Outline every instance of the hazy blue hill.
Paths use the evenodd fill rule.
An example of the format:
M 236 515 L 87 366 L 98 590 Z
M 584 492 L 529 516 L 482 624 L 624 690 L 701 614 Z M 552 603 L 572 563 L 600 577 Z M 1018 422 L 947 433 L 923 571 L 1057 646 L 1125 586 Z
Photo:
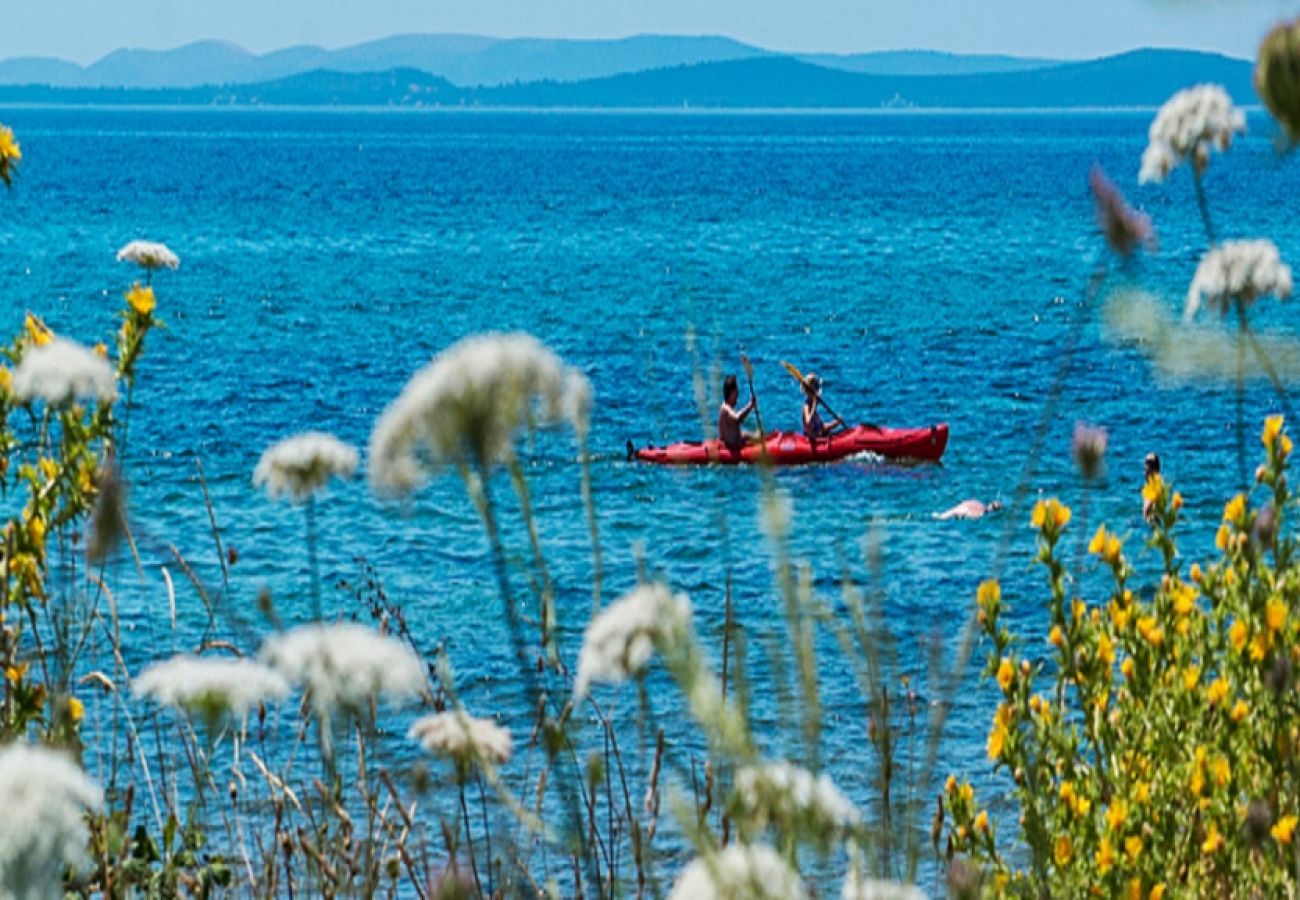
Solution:
M 866 74 L 891 75 L 958 75 L 1024 71 L 1060 64 L 1061 60 L 982 54 L 958 54 L 924 50 L 900 50 L 852 54 L 817 53 L 813 54 L 794 54 L 797 59 L 825 67 Z
M 118 50 L 85 68 L 58 59 L 0 61 L 0 84 L 41 84 L 88 87 L 187 87 L 258 82 L 324 69 L 346 72 L 375 72 L 403 68 L 419 69 L 466 86 L 491 85 L 546 79 L 573 81 L 662 67 L 760 56 L 768 52 L 727 38 L 646 35 L 610 40 L 498 39 L 473 35 L 445 34 L 401 35 L 331 51 L 315 46 L 292 47 L 259 56 L 227 42 L 203 41 L 166 51 L 131 49 Z
M 234 44 L 217 41 L 202 41 L 166 51 L 127 49 L 115 51 L 85 69 L 79 84 L 92 87 L 186 87 L 230 81 L 234 73 L 248 72 L 256 59 L 254 55 Z
M 492 85 L 543 80 L 576 81 L 673 66 L 768 56 L 768 51 L 727 38 L 710 36 L 692 37 L 642 35 L 616 40 L 588 40 L 582 41 L 527 39 L 501 40 L 439 73 L 455 83 L 465 85 Z
M 0 61 L 0 84 L 44 84 L 64 86 L 78 84 L 83 72 L 82 67 L 74 63 L 52 57 L 17 57 Z
M 929 107 L 994 108 L 1156 106 L 1178 89 L 1203 80 L 1221 83 L 1243 104 L 1253 99 L 1251 63 L 1218 55 L 1174 50 L 1143 50 L 1090 62 L 1065 64 L 1017 73 L 993 73 L 956 76 L 883 76 L 844 72 L 783 57 L 763 58 L 677 67 L 573 83 L 539 82 L 476 92 L 476 100 L 486 105 L 545 107 L 684 107 L 873 108 L 885 105 Z

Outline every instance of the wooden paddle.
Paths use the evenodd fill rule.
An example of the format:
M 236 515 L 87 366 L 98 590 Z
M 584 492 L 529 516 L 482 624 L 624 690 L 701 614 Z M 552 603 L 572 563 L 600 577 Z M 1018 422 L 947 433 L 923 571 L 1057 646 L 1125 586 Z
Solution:
M 789 374 L 806 387 L 807 383 L 803 375 L 798 368 L 791 363 L 783 360 L 781 364 Z M 843 424 L 846 424 L 844 420 L 824 399 L 819 389 L 816 396 L 816 402 L 821 404 L 836 420 Z M 880 426 L 870 422 L 864 422 L 863 425 L 877 431 L 881 430 Z
M 759 435 L 760 442 L 765 444 L 765 432 L 760 415 L 753 383 L 753 368 L 752 363 L 747 355 L 742 353 L 740 356 L 747 378 L 750 389 Z

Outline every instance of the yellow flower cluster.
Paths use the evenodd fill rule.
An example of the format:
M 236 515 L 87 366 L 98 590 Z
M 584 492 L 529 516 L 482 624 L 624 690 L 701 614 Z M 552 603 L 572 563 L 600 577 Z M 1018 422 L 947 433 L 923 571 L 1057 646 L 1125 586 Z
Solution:
M 10 128 L 0 125 L 0 180 L 8 186 L 12 186 L 12 174 L 13 168 L 22 158 L 21 148 Z
M 1038 561 L 1046 572 L 1047 639 L 1055 662 L 1045 667 L 1017 665 L 1012 636 L 1001 622 L 1001 593 L 993 581 L 979 587 L 978 606 L 984 638 L 990 645 L 986 671 L 1001 691 L 986 745 L 996 772 L 1005 773 L 1020 814 L 1020 831 L 1000 837 L 1022 842 L 1014 852 L 975 826 L 982 812 L 954 781 L 943 800 L 953 817 L 948 848 L 988 868 L 994 885 L 1011 885 L 1028 896 L 1127 896 L 1152 899 L 1220 894 L 1226 885 L 1242 896 L 1292 896 L 1300 892 L 1292 851 L 1300 808 L 1300 617 L 1291 612 L 1300 601 L 1300 542 L 1287 533 L 1285 511 L 1295 507 L 1285 470 L 1293 448 L 1280 416 L 1266 421 L 1261 441 L 1268 452 L 1253 492 L 1234 496 L 1225 504 L 1214 558 L 1191 565 L 1181 559 L 1170 532 L 1181 516 L 1181 496 L 1157 475 L 1143 489 L 1152 529 L 1148 545 L 1158 549 L 1163 571 L 1139 574 L 1124 557 L 1122 539 L 1103 525 L 1093 531 L 1086 551 L 1109 577 L 1108 597 L 1085 599 L 1060 539 L 1071 511 L 1056 498 L 1037 503 L 1031 518 L 1039 539 Z

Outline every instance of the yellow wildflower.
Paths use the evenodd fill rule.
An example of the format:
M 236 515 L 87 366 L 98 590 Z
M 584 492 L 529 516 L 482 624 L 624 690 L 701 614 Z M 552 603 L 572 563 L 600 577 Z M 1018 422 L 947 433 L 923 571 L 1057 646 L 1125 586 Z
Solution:
M 25 319 L 24 328 L 28 338 L 36 346 L 43 346 L 49 344 L 53 339 L 53 333 L 42 321 L 29 313 Z
M 1180 492 L 1175 492 L 1171 499 L 1171 508 L 1176 512 L 1181 510 L 1184 504 L 1183 498 Z
M 1230 717 L 1234 723 L 1240 723 L 1249 713 L 1248 707 L 1244 700 L 1238 699 L 1234 705 L 1230 713 Z
M 1189 570 L 1189 574 L 1192 580 L 1197 583 L 1201 582 L 1204 576 L 1201 567 L 1198 563 L 1193 563 Z
M 1158 883 L 1151 889 L 1148 900 L 1163 900 L 1166 889 L 1165 883 Z
M 963 782 L 958 791 L 959 799 L 964 803 L 968 805 L 974 802 L 974 797 L 973 788 L 969 782 Z
M 1223 521 L 1228 522 L 1236 523 L 1241 520 L 1245 512 L 1246 499 L 1244 494 L 1239 493 L 1230 500 L 1225 506 L 1223 516 Z
M 1135 667 L 1132 657 L 1126 657 L 1121 664 L 1121 671 L 1125 678 L 1131 680 L 1133 676 Z
M 1125 850 L 1127 858 L 1130 864 L 1135 864 L 1143 848 L 1143 842 L 1140 836 L 1134 835 L 1129 837 L 1125 841 Z
M 1207 699 L 1210 705 L 1215 705 L 1222 701 L 1228 695 L 1230 687 L 1229 684 L 1225 678 L 1219 677 L 1207 687 Z
M 0 367 L 0 395 L 8 395 L 12 394 L 12 372 L 6 367 Z
M 1250 643 L 1250 656 L 1253 661 L 1261 661 L 1266 657 L 1271 646 L 1269 636 L 1264 633 L 1259 633 L 1254 636 Z
M 1229 546 L 1231 539 L 1231 532 L 1226 524 L 1221 524 L 1216 532 L 1215 543 L 1216 548 L 1222 552 L 1228 552 Z
M 974 830 L 981 833 L 987 833 L 989 830 L 989 819 L 986 811 L 981 811 L 976 817 L 973 823 Z
M 1172 590 L 1172 601 L 1175 612 L 1180 616 L 1187 616 L 1195 606 L 1196 592 L 1195 588 L 1180 581 L 1176 581 Z
M 1290 455 L 1293 449 L 1293 443 L 1291 438 L 1287 435 L 1283 434 L 1280 439 L 1280 455 L 1286 457 Z
M 1134 802 L 1141 804 L 1148 802 L 1150 795 L 1150 782 L 1139 781 L 1134 784 L 1133 791 Z
M 1015 673 L 1015 669 L 1013 664 L 1010 659 L 1003 657 L 999 665 L 996 675 L 996 679 L 999 685 L 1004 692 L 1009 691 L 1014 681 Z
M 108 350 L 106 344 L 100 342 L 95 344 L 91 351 L 100 358 L 106 360 L 108 357 Z
M 1140 877 L 1135 876 L 1128 881 L 1127 888 L 1127 900 L 1142 900 L 1142 887 Z
M 1097 656 L 1100 663 L 1108 668 L 1113 665 L 1115 657 L 1115 649 L 1113 643 L 1107 634 L 1102 632 L 1098 640 L 1098 645 Z
M 1137 624 L 1137 628 L 1141 637 L 1154 646 L 1159 646 L 1163 643 L 1164 635 L 1163 629 L 1157 624 L 1156 619 L 1152 616 L 1146 616 L 1139 618 Z
M 1281 415 L 1275 415 L 1266 418 L 1261 440 L 1262 444 L 1267 448 L 1271 448 L 1273 444 L 1281 433 L 1285 418 Z
M 1239 652 L 1245 647 L 1248 635 L 1248 630 L 1245 622 L 1237 619 L 1229 629 L 1229 638 L 1233 648 Z
M 1050 526 L 1051 530 L 1058 532 L 1066 526 L 1070 520 L 1072 515 L 1071 510 L 1053 497 L 1045 501 L 1041 500 L 1036 503 L 1031 515 L 1031 524 L 1042 531 Z
M 1281 818 L 1270 830 L 1271 835 L 1280 843 L 1285 844 L 1291 844 L 1297 823 L 1297 817 L 1293 815 L 1289 815 Z
M 1075 598 L 1072 602 L 1072 614 L 1073 620 L 1076 625 L 1081 622 L 1087 610 L 1086 604 L 1080 598 Z
M 1219 756 L 1210 762 L 1210 768 L 1211 774 L 1215 783 L 1218 787 L 1225 787 L 1231 779 L 1231 768 L 1229 762 L 1225 757 Z
M 12 130 L 0 125 L 0 180 L 7 185 L 11 185 L 12 169 L 13 165 L 22 159 L 21 149 L 13 134 Z
M 1141 492 L 1144 501 L 1149 504 L 1156 505 L 1164 495 L 1166 488 L 1163 478 L 1159 473 L 1155 473 L 1145 481 Z
M 1060 649 L 1063 646 L 1065 642 L 1064 636 L 1059 626 L 1054 625 L 1049 634 L 1048 642 Z
M 1068 834 L 1063 834 L 1057 837 L 1054 847 L 1054 859 L 1058 868 L 1064 868 L 1071 862 L 1073 850 L 1070 838 Z
M 1105 816 L 1107 824 L 1110 830 L 1119 832 L 1127 818 L 1128 809 L 1127 804 L 1122 798 L 1116 798 L 1107 810 Z
M 1211 823 L 1208 830 L 1207 836 L 1201 847 L 1203 854 L 1210 855 L 1216 852 L 1222 847 L 1224 842 L 1222 837 L 1219 833 L 1216 824 Z
M 84 705 L 82 701 L 74 696 L 69 699 L 69 714 L 73 722 L 78 724 L 84 717 Z
M 1111 601 L 1109 609 L 1112 622 L 1117 631 L 1123 631 L 1126 627 L 1131 617 L 1132 612 L 1130 607 L 1124 606 L 1115 601 Z
M 21 663 L 19 664 L 10 666 L 6 668 L 6 678 L 12 685 L 17 685 L 25 675 L 29 668 L 29 663 Z
M 1073 810 L 1076 798 L 1075 787 L 1071 781 L 1063 781 L 1060 786 L 1058 792 L 1060 800 Z
M 945 783 L 945 792 L 951 794 L 956 790 L 957 784 L 955 776 L 950 774 Z
M 155 310 L 156 302 L 154 292 L 151 286 L 141 286 L 137 281 L 124 296 L 132 310 L 142 316 L 148 316 Z
M 1184 670 L 1183 677 L 1185 688 L 1189 691 L 1194 690 L 1199 681 L 1200 673 L 1199 667 L 1195 666 L 1189 666 Z
M 1011 708 L 1005 705 L 1001 705 L 995 714 L 994 723 L 987 741 L 987 752 L 990 759 L 996 761 L 1001 758 L 1009 732 L 1008 727 L 1011 720 Z
M 1275 633 L 1281 630 L 1286 621 L 1287 613 L 1287 606 L 1281 599 L 1276 598 L 1269 601 L 1266 608 L 1266 623 L 1268 630 Z
M 1101 874 L 1106 874 L 1113 867 L 1115 858 L 1114 849 L 1108 838 L 1102 838 L 1099 848 L 1096 853 L 1096 861 Z
M 994 579 L 990 579 L 981 583 L 977 592 L 977 602 L 980 607 L 984 608 L 988 608 L 996 606 L 1000 603 L 1001 596 L 1000 585 L 998 581 Z

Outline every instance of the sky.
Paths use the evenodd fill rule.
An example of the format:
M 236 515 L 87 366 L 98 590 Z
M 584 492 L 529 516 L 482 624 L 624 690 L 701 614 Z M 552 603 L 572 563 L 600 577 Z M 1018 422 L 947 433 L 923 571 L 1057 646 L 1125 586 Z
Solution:
M 0 0 L 4 7 L 0 32 L 0 56 L 56 56 L 86 64 L 121 46 L 165 49 L 201 39 L 226 39 L 259 53 L 303 42 L 334 48 L 403 32 L 461 32 L 494 36 L 617 37 L 640 33 L 725 35 L 775 50 L 847 52 L 916 48 L 1063 58 L 1095 57 L 1142 46 L 1179 46 L 1251 58 L 1264 31 L 1279 19 L 1300 14 L 1300 2 L 1279 0 L 38 0 Z

